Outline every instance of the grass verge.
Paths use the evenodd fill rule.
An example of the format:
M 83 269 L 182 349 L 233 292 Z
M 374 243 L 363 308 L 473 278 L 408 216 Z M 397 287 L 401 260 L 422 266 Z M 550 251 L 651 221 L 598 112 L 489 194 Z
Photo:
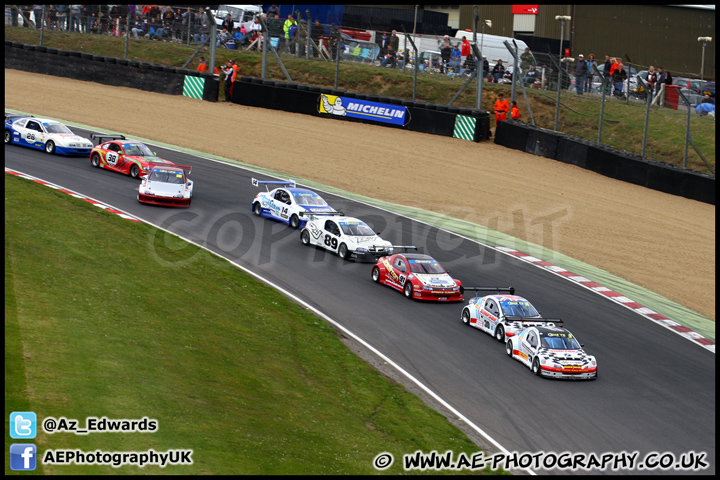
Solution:
M 386 473 L 402 473 L 401 456 L 417 450 L 473 454 L 478 448 L 444 417 L 399 385 L 387 379 L 351 352 L 328 324 L 220 258 L 147 225 L 128 221 L 59 192 L 7 175 L 5 185 L 5 344 L 6 428 L 10 411 L 36 411 L 39 421 L 49 416 L 83 420 L 88 416 L 135 419 L 146 416 L 159 421 L 156 433 L 37 434 L 38 456 L 49 449 L 75 448 L 87 451 L 129 451 L 193 449 L 193 466 L 144 467 L 72 466 L 39 465 L 37 473 L 52 474 L 373 474 L 372 460 L 380 452 L 391 452 L 397 461 Z M 167 262 L 194 249 L 192 262 Z M 6 473 L 12 473 L 6 456 Z

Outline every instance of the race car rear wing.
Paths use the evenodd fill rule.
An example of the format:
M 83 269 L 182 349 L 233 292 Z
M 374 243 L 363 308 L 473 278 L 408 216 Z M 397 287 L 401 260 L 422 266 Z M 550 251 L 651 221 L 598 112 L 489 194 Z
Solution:
M 395 251 L 395 249 L 402 249 L 405 251 L 409 250 L 411 249 L 416 251 L 418 250 L 416 246 L 410 246 L 396 245 L 392 245 L 393 251 L 394 253 Z
M 506 316 L 505 319 L 508 322 L 519 322 L 524 324 L 528 324 L 545 325 L 551 323 L 557 326 L 563 326 L 563 320 L 556 318 L 544 318 L 517 316 Z
M 326 212 L 299 212 L 299 216 L 301 217 L 305 216 L 309 217 L 316 216 L 342 216 L 346 215 L 342 212 L 334 211 L 328 211 Z
M 126 138 L 125 136 L 121 135 L 116 135 L 101 133 L 95 134 L 97 133 L 93 133 L 92 135 L 91 133 L 91 139 L 96 140 L 94 139 L 98 139 L 98 144 L 102 143 L 106 140 L 125 140 Z
M 476 291 L 475 298 L 479 297 L 478 296 L 478 292 L 495 292 L 500 293 L 504 292 L 514 296 L 515 291 L 514 287 L 464 287 L 464 291 Z
M 286 187 L 293 188 L 296 186 L 296 182 L 292 180 L 270 181 L 260 181 L 252 177 L 252 185 L 259 188 L 259 185 L 281 185 Z M 268 187 L 265 189 L 269 191 Z
M 186 165 L 182 165 L 176 164 L 170 165 L 166 163 L 160 162 L 153 162 L 151 161 L 147 163 L 151 167 L 169 167 L 167 168 L 175 167 L 180 168 L 186 171 L 187 174 L 191 174 L 192 166 Z

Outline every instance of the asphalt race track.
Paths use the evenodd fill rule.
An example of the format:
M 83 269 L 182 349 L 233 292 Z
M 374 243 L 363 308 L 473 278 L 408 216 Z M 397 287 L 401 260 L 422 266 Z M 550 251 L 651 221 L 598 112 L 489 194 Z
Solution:
M 245 267 L 288 290 L 342 324 L 405 369 L 511 452 L 571 452 L 575 453 L 640 452 L 639 459 L 651 452 L 671 452 L 679 459 L 684 452 L 707 452 L 708 469 L 698 473 L 715 474 L 715 354 L 592 292 L 559 277 L 478 244 L 370 206 L 320 192 L 334 208 L 367 221 L 384 238 L 396 244 L 417 244 L 420 252 L 430 254 L 466 286 L 512 286 L 535 305 L 545 317 L 559 317 L 598 360 L 598 381 L 556 381 L 536 377 L 523 365 L 507 357 L 503 345 L 481 331 L 467 327 L 460 321 L 461 304 L 430 304 L 407 300 L 401 293 L 371 281 L 371 263 L 346 262 L 328 252 L 301 244 L 298 230 L 252 214 L 249 208 L 258 188 L 251 186 L 251 178 L 271 178 L 225 164 L 153 146 L 158 155 L 178 163 L 193 165 L 194 195 L 190 209 L 175 209 L 139 204 L 136 199 L 138 179 L 92 167 L 88 158 L 51 156 L 40 151 L 5 145 L 5 166 L 62 186 L 114 206 L 193 241 Z M 149 248 L 165 234 L 161 233 L 148 241 Z M 78 134 L 89 137 L 89 132 L 74 128 Z

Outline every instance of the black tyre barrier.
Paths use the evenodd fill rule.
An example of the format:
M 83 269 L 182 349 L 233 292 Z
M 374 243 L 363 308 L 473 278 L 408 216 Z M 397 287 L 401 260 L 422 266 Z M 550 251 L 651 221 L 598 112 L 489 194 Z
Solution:
M 58 49 L 52 48 L 47 48 L 47 53 L 51 55 L 57 55 L 58 53 Z
M 715 205 L 715 177 L 707 174 L 684 169 L 678 166 L 643 158 L 637 155 L 590 141 L 531 126 L 518 121 L 511 120 L 499 123 L 495 133 L 495 143 L 501 145 L 581 167 L 612 178 L 659 191 Z
M 71 57 L 81 58 L 81 52 L 77 51 L 68 51 L 68 55 Z
M 41 52 L 47 52 L 47 48 L 48 47 L 39 45 L 40 46 L 36 46 L 36 51 Z
M 309 89 L 309 85 L 305 84 L 299 84 L 297 88 L 300 91 L 308 91 Z
M 58 50 L 57 53 L 58 56 L 64 57 L 68 57 L 69 55 L 69 51 L 62 50 Z

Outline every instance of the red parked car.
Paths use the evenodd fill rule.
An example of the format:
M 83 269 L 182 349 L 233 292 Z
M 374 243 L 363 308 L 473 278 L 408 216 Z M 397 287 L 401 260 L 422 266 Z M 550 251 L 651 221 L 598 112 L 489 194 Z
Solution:
M 463 294 L 464 290 L 460 281 L 452 278 L 437 261 L 428 255 L 418 254 L 407 254 L 403 253 L 380 258 L 372 269 L 372 277 L 373 281 L 383 284 L 402 292 L 407 298 L 421 300 L 446 301 L 464 301 Z

